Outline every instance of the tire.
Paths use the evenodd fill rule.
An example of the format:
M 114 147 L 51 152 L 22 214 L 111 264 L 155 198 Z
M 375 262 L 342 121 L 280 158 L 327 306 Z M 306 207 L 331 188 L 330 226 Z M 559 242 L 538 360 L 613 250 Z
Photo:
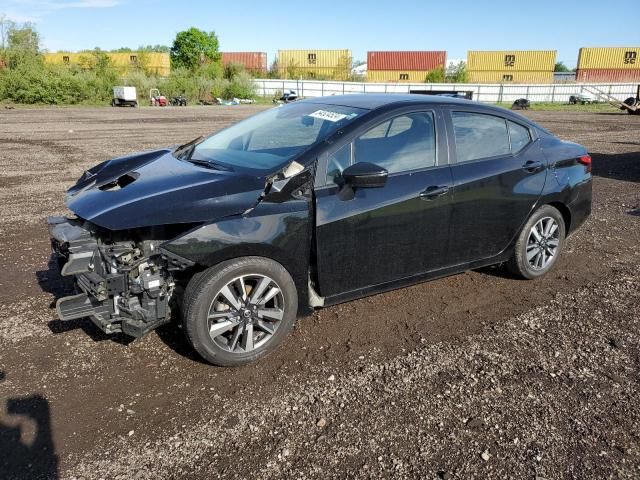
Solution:
M 265 356 L 276 348 L 292 330 L 296 320 L 298 305 L 297 291 L 293 280 L 285 268 L 277 262 L 261 257 L 243 257 L 224 262 L 194 275 L 187 286 L 183 300 L 183 325 L 187 339 L 197 353 L 208 362 L 220 366 L 240 366 L 254 361 Z M 244 290 L 245 298 L 241 298 Z
M 513 274 L 526 279 L 533 279 L 541 277 L 548 273 L 556 263 L 563 249 L 566 233 L 564 219 L 560 212 L 555 208 L 549 205 L 542 205 L 528 220 L 521 231 L 516 242 L 512 256 L 506 266 Z M 535 234 L 533 228 L 536 228 Z M 540 237 L 539 241 L 536 236 Z

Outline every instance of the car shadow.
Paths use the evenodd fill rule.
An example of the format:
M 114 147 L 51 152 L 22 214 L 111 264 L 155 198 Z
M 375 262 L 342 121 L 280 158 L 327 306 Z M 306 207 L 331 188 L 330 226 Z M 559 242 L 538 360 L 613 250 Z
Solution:
M 595 176 L 623 181 L 640 182 L 640 152 L 633 152 L 629 153 L 611 154 L 594 153 L 590 153 L 592 160 L 592 174 Z M 634 145 L 631 141 L 629 144 Z
M 52 434 L 50 408 L 48 400 L 39 394 L 29 396 L 9 398 L 4 401 L 0 400 L 0 479 L 59 479 L 59 461 L 55 451 Z M 5 380 L 6 374 L 0 370 L 0 383 Z
M 211 365 L 199 356 L 188 342 L 183 331 L 178 313 L 174 313 L 170 322 L 155 329 L 155 332 L 160 340 L 168 347 L 176 353 L 189 360 L 203 364 Z

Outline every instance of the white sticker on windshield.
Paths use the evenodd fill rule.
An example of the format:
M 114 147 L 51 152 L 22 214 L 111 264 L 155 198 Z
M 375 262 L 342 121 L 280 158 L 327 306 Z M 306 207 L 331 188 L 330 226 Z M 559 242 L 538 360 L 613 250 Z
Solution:
M 308 115 L 308 116 L 325 120 L 333 122 L 337 122 L 347 117 L 347 115 L 339 113 L 323 110 L 318 110 Z

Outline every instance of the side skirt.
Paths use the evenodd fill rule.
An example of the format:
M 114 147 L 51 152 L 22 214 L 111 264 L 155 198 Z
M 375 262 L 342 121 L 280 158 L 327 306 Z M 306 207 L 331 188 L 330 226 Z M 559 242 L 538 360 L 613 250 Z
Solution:
M 507 249 L 507 251 L 490 258 L 428 272 L 380 284 L 369 286 L 364 288 L 330 296 L 324 297 L 324 307 L 335 305 L 361 298 L 397 289 L 409 286 L 427 281 L 445 277 L 475 269 L 498 264 L 507 261 L 510 255 L 511 249 Z

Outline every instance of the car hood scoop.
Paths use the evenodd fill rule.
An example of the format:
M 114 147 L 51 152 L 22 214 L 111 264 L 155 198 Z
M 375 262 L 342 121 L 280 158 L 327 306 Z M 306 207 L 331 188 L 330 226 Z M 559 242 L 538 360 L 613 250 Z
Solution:
M 204 168 L 175 158 L 169 150 L 160 150 L 120 158 L 104 162 L 85 172 L 75 185 L 67 191 L 66 203 L 69 209 L 80 217 L 107 229 L 116 230 L 171 224 L 206 222 L 222 217 L 243 212 L 257 202 L 265 187 L 265 178 L 232 172 Z

